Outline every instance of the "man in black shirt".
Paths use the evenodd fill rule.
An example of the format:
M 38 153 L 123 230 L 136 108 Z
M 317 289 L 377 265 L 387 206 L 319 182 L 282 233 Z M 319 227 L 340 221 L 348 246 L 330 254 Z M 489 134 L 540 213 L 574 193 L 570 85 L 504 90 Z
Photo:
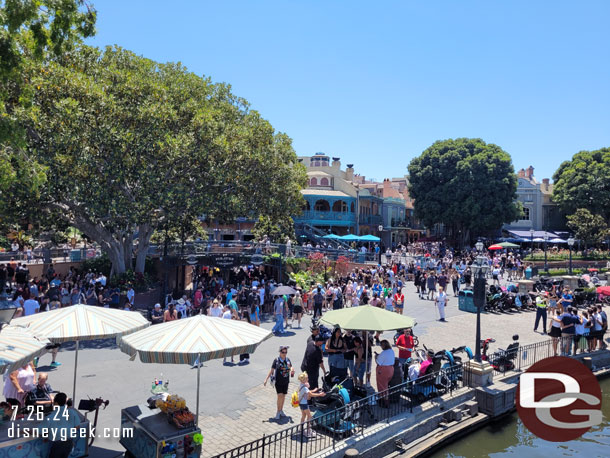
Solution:
M 308 342 L 303 361 L 300 369 L 308 373 L 309 385 L 310 390 L 318 388 L 319 376 L 319 369 L 321 368 L 324 374 L 326 372 L 321 347 L 325 340 L 322 336 L 317 336 L 313 342 Z

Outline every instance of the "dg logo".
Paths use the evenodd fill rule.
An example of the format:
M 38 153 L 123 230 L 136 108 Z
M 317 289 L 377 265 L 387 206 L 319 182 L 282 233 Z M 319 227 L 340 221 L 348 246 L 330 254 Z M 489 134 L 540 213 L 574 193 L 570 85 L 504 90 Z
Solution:
M 600 386 L 596 378 L 589 369 L 577 360 L 566 357 L 551 357 L 536 363 L 521 375 L 517 391 L 517 411 L 523 423 L 533 434 L 547 441 L 563 442 L 579 438 L 592 427 L 602 422 L 602 395 Z

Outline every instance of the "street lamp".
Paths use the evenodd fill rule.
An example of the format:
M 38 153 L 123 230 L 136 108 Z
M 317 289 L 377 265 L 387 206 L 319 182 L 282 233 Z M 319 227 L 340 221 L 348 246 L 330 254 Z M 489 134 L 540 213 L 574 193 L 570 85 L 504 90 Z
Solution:
M 381 243 L 382 233 L 384 228 L 383 225 L 380 224 L 378 227 L 378 230 L 380 235 L 379 252 L 379 257 L 378 261 L 380 265 L 381 263 Z
M 570 236 L 567 240 L 567 243 L 569 247 L 569 274 L 572 275 L 572 249 L 575 242 L 574 238 Z
M 474 263 L 471 266 L 471 270 L 474 276 L 474 282 L 473 297 L 477 312 L 475 355 L 475 361 L 481 364 L 481 332 L 480 317 L 481 309 L 484 308 L 486 300 L 486 283 L 485 276 L 489 268 L 489 265 L 486 258 L 483 254 L 484 245 L 482 241 L 480 240 L 476 242 L 475 247 L 478 253 Z
M 548 274 L 547 254 L 547 242 L 549 238 L 548 234 L 545 230 L 544 239 L 544 254 L 545 258 L 544 265 L 545 272 Z

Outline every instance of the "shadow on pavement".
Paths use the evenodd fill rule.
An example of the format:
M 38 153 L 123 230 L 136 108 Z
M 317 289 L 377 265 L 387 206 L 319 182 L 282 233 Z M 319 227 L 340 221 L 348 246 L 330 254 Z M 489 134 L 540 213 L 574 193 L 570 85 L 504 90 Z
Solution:
M 114 338 L 109 339 L 105 339 L 82 341 L 79 342 L 79 350 L 88 349 L 109 349 L 118 348 L 118 347 Z M 75 350 L 75 342 L 66 342 L 61 344 L 60 350 Z

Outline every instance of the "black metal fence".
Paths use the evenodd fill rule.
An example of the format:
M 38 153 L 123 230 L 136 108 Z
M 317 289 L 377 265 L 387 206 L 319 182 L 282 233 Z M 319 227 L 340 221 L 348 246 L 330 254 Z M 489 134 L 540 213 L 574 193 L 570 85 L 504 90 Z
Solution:
M 557 338 L 549 338 L 548 340 L 522 346 L 516 345 L 510 346 L 505 350 L 500 350 L 495 352 L 488 357 L 488 361 L 492 364 L 496 372 L 504 374 L 511 371 L 520 371 L 526 369 L 539 361 L 549 357 L 566 355 L 569 356 L 574 354 L 577 349 L 581 353 L 585 347 L 586 338 L 581 338 L 575 339 L 574 336 L 564 336 Z
M 463 366 L 459 363 L 421 377 L 414 381 L 408 381 L 389 388 L 386 393 L 377 393 L 353 400 L 347 404 L 342 403 L 338 393 L 331 395 L 331 401 L 326 407 L 319 405 L 313 413 L 312 420 L 261 438 L 215 456 L 214 458 L 222 458 L 245 457 L 249 458 L 280 457 L 300 458 L 309 456 L 327 449 L 336 447 L 336 443 L 349 436 L 363 435 L 366 428 L 379 423 L 388 422 L 397 415 L 412 411 L 414 407 L 428 400 L 450 393 L 463 386 Z

